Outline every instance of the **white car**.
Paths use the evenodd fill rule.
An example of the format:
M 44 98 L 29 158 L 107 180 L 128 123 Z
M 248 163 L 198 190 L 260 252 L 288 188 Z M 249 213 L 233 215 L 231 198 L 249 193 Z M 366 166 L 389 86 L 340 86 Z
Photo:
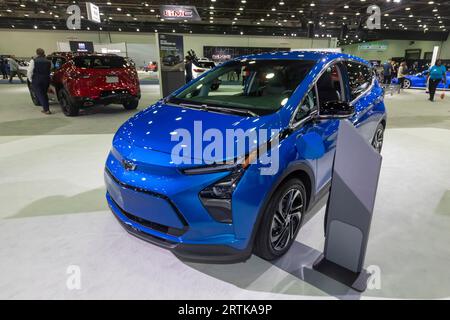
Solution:
M 192 62 L 192 71 L 193 79 L 195 79 L 200 76 L 204 73 L 212 69 L 216 66 L 214 62 L 210 60 L 205 58 L 200 58 L 202 59 L 194 60 Z M 220 80 L 212 85 L 211 90 L 215 91 L 219 88 L 220 84 Z

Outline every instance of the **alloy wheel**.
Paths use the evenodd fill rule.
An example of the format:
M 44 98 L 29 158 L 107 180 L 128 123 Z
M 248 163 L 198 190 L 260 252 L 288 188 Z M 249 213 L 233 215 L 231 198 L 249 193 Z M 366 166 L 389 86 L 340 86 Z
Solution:
M 384 137 L 384 128 L 380 126 L 377 130 L 374 136 L 374 138 L 372 144 L 376 151 L 380 153 L 382 149 Z
M 301 191 L 295 187 L 288 190 L 280 200 L 277 206 L 277 208 L 272 221 L 270 233 L 270 240 L 273 250 L 278 251 L 284 250 L 294 238 L 301 224 L 304 207 L 304 200 Z

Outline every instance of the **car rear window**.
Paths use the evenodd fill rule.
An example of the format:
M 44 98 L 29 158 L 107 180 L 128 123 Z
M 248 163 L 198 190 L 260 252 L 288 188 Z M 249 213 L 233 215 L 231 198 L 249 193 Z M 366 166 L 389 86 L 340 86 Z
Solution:
M 84 68 L 100 69 L 119 68 L 123 68 L 127 66 L 127 63 L 124 58 L 116 56 L 82 56 L 74 58 L 75 67 Z

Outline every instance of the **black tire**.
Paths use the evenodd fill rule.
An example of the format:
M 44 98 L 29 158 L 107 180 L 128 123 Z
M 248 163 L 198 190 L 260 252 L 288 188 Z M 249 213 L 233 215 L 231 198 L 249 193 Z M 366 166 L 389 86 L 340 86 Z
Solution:
M 274 194 L 265 208 L 261 222 L 255 238 L 254 251 L 258 256 L 266 260 L 270 261 L 280 257 L 288 251 L 295 239 L 302 225 L 307 202 L 305 186 L 301 180 L 294 178 L 283 183 Z M 291 205 L 296 209 L 289 213 L 288 210 L 288 200 L 291 194 L 296 197 Z M 284 209 L 286 215 L 281 214 Z
M 79 113 L 79 106 L 72 102 L 69 96 L 69 95 L 65 89 L 61 89 L 58 93 L 58 97 L 63 113 L 67 116 L 77 116 Z
M 132 110 L 137 109 L 137 108 L 139 104 L 139 100 L 134 100 L 130 102 L 128 102 L 123 104 L 123 107 L 127 110 Z
M 27 83 L 29 91 L 31 98 L 32 101 L 35 106 L 40 106 L 40 103 L 32 87 L 30 82 L 28 80 Z
M 220 85 L 221 84 L 215 83 L 211 85 L 211 90 L 213 91 L 217 91 L 219 89 Z
M 385 127 L 383 123 L 379 123 L 373 137 L 372 141 L 372 145 L 377 152 L 381 153 L 383 145 Z

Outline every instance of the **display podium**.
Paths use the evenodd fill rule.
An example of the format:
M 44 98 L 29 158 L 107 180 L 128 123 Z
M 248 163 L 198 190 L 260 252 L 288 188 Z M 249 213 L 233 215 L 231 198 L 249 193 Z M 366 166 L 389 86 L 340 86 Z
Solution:
M 314 269 L 360 292 L 364 291 L 367 286 L 367 280 L 370 275 L 363 268 L 378 183 L 382 159 L 381 155 L 360 135 L 355 127 L 347 120 L 341 120 L 339 127 L 336 150 L 333 168 L 331 189 L 326 211 L 326 236 L 324 253 L 314 264 Z

